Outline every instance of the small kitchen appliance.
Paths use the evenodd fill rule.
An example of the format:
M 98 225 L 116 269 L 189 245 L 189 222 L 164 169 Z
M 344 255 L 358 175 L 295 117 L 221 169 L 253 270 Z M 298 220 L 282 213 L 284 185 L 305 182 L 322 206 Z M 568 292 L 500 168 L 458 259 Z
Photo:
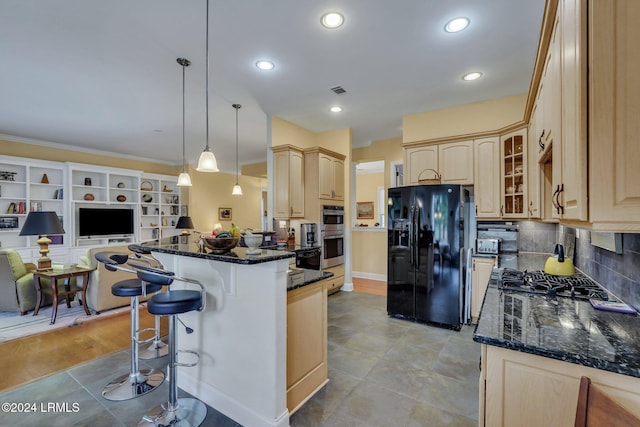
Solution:
M 500 239 L 496 238 L 477 238 L 477 245 L 476 252 L 482 254 L 498 254 L 500 251 Z
M 300 247 L 311 247 L 318 246 L 318 224 L 314 223 L 304 223 L 300 225 L 301 230 L 300 241 Z

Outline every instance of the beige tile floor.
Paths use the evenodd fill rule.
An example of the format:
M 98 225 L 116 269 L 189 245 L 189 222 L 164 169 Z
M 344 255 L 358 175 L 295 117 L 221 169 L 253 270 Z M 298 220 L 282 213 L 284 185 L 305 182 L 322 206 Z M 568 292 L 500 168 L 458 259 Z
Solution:
M 479 345 L 471 340 L 473 328 L 466 326 L 459 332 L 394 319 L 386 316 L 386 297 L 355 292 L 340 292 L 329 297 L 328 320 L 328 349 L 330 382 L 291 417 L 290 423 L 292 427 L 307 426 L 385 426 L 476 426 L 478 407 L 478 377 Z M 43 412 L 15 414 L 0 412 L 0 425 L 25 426 L 136 426 L 143 412 L 158 403 L 158 399 L 168 394 L 167 381 L 157 390 L 142 397 L 124 402 L 108 402 L 101 398 L 100 390 L 113 376 L 128 368 L 129 351 L 122 351 L 0 394 L 0 402 L 79 402 L 80 411 L 54 414 Z M 237 423 L 209 407 L 208 415 L 203 425 L 236 427 Z M 165 361 L 141 361 L 141 368 L 164 368 Z
M 291 418 L 290 426 L 430 426 L 478 426 L 478 389 L 480 346 L 472 340 L 473 327 L 464 326 L 460 332 L 404 321 L 386 316 L 386 297 L 354 292 L 340 292 L 329 297 L 328 320 L 328 353 L 330 382 L 297 412 Z

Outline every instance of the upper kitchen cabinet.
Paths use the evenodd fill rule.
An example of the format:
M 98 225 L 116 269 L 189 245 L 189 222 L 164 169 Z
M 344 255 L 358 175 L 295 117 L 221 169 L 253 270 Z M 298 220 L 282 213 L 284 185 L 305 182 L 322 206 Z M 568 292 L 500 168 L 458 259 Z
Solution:
M 538 162 L 538 157 L 539 149 L 543 136 L 542 131 L 539 126 L 539 123 L 542 119 L 542 102 L 539 96 L 533 107 L 528 127 L 527 148 L 527 194 L 528 198 L 527 213 L 528 218 L 533 219 L 541 218 L 541 187 L 542 179 L 541 166 Z
M 404 159 L 405 175 L 408 179 L 407 185 L 419 184 L 421 180 L 440 179 L 441 184 L 455 184 L 472 185 L 474 181 L 474 146 L 473 141 L 460 141 L 448 143 L 423 145 L 415 145 L 404 149 Z
M 346 156 L 321 147 L 313 147 L 304 150 L 305 170 L 305 219 L 312 221 L 319 222 L 323 204 L 340 206 L 344 204 L 345 174 L 345 169 L 344 161 Z
M 296 147 L 289 145 L 283 145 L 272 148 L 274 159 L 274 181 L 275 203 L 274 214 L 276 218 L 304 218 L 305 193 L 304 168 L 304 155 L 302 150 Z
M 474 172 L 474 196 L 476 213 L 476 217 L 483 218 L 500 218 L 500 198 L 500 141 L 498 137 L 492 137 L 490 138 L 479 139 L 474 141 L 474 159 L 475 163 Z
M 344 201 L 344 180 L 345 176 L 344 165 L 345 156 L 320 147 L 313 147 L 304 151 L 305 161 L 305 178 L 310 196 L 326 200 L 337 201 Z
M 541 216 L 545 219 L 584 221 L 588 220 L 587 177 L 587 98 L 586 3 L 582 0 L 560 0 L 552 24 L 549 44 L 541 80 L 538 90 L 536 108 L 543 110 L 532 115 L 538 135 L 537 145 L 540 152 L 538 157 L 542 174 L 540 189 Z
M 525 218 L 529 215 L 526 209 L 527 203 L 527 179 L 525 171 L 526 159 L 526 149 L 527 145 L 526 136 L 526 129 L 521 129 L 500 137 L 501 169 L 501 197 L 502 201 L 501 206 L 501 216 L 509 218 Z
M 635 77 L 640 66 L 640 26 L 636 25 L 640 18 L 640 3 L 636 0 L 618 0 L 614 2 L 606 2 L 591 0 L 589 4 L 589 60 L 589 90 L 588 94 L 589 104 L 588 120 L 589 138 L 589 213 L 593 228 L 611 231 L 640 231 L 640 144 L 637 139 L 640 134 L 640 81 Z

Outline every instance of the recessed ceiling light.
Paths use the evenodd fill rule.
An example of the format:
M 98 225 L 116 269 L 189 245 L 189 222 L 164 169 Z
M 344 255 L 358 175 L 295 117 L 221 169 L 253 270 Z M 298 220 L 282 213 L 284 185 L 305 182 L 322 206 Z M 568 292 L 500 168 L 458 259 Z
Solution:
M 471 72 L 466 74 L 462 77 L 463 80 L 468 81 L 472 81 L 477 79 L 481 77 L 483 73 L 479 72 Z
M 338 106 L 334 106 L 330 108 L 330 111 L 334 113 L 338 113 L 343 111 L 342 107 Z
M 256 67 L 262 70 L 266 71 L 271 70 L 275 67 L 274 63 L 266 60 L 260 60 L 256 62 Z
M 321 16 L 321 24 L 326 28 L 330 29 L 334 29 L 340 27 L 344 22 L 344 17 L 340 13 L 334 12 L 329 12 Z
M 463 17 L 459 17 L 451 20 L 445 25 L 445 31 L 452 33 L 461 31 L 463 30 L 469 25 L 470 21 L 468 18 Z

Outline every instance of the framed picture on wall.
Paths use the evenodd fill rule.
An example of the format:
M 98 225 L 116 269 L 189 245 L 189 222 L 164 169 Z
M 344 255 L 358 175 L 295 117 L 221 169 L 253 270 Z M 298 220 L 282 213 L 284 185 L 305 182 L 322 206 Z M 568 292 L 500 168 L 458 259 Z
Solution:
M 374 202 L 357 202 L 357 219 L 374 219 Z
M 219 208 L 218 213 L 218 219 L 221 220 L 228 221 L 232 220 L 232 208 Z

